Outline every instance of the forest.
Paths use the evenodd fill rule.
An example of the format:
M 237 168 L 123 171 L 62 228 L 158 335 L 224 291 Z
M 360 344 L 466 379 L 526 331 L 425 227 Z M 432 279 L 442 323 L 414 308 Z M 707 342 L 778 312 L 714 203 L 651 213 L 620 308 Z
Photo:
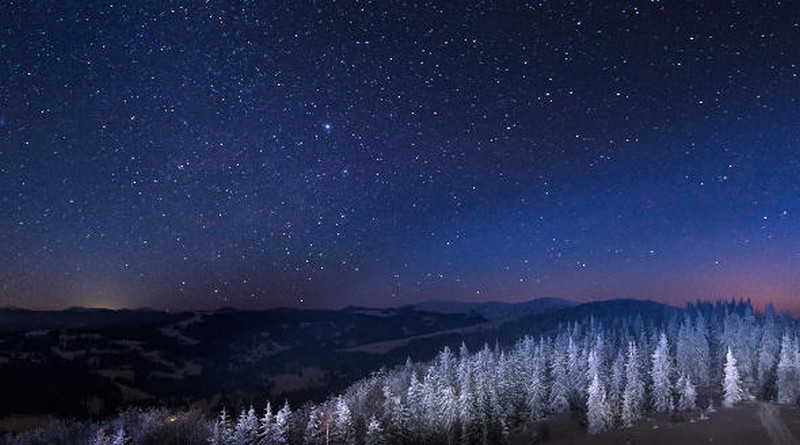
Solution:
M 418 444 L 507 444 L 512 431 L 527 425 L 543 424 L 550 416 L 570 412 L 590 435 L 628 426 L 649 415 L 698 416 L 753 400 L 795 405 L 800 394 L 800 346 L 796 320 L 768 305 L 761 314 L 747 301 L 698 302 L 681 309 L 664 306 L 661 311 L 644 315 L 635 310 L 613 310 L 562 323 L 549 335 L 523 337 L 508 347 L 487 344 L 473 352 L 464 344 L 445 347 L 429 362 L 406 362 L 403 366 L 380 370 L 321 402 L 292 407 L 280 400 L 263 407 L 228 407 L 211 416 L 193 411 L 130 408 L 105 421 L 81 421 L 55 420 L 34 431 L 4 437 L 3 444 L 75 443 L 104 444 L 205 443 L 215 445 L 332 444 L 339 445 Z

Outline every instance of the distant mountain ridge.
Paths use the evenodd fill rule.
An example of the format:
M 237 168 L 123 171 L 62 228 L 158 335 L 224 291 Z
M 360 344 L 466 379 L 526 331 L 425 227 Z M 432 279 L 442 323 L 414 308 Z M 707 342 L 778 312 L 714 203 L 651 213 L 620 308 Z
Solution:
M 415 310 L 428 312 L 445 313 L 478 314 L 490 320 L 494 320 L 503 318 L 541 313 L 553 310 L 568 308 L 580 304 L 570 300 L 548 297 L 544 297 L 516 303 L 499 301 L 469 302 L 454 300 L 441 300 L 433 299 L 409 306 Z

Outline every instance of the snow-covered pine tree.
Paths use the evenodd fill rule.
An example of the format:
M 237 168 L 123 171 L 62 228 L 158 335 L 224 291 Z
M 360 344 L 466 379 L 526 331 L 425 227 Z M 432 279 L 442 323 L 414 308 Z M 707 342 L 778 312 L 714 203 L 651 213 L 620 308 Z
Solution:
M 255 444 L 258 437 L 258 428 L 259 424 L 258 419 L 255 413 L 255 410 L 252 405 L 246 410 L 242 410 L 234 428 L 233 436 L 235 444 Z
M 384 426 L 384 437 L 388 442 L 393 443 L 402 442 L 403 431 L 405 430 L 405 424 L 403 414 L 403 408 L 401 396 L 395 395 L 389 383 L 384 383 L 382 387 L 383 401 L 383 415 L 382 422 Z
M 582 361 L 581 347 L 574 340 L 570 335 L 567 350 L 567 368 L 566 370 L 568 378 L 567 384 L 568 392 L 568 399 L 573 401 L 582 399 L 585 394 L 587 381 L 585 357 Z
M 652 361 L 652 365 L 650 375 L 652 384 L 651 391 L 651 401 L 653 410 L 658 413 L 666 413 L 671 412 L 673 408 L 672 389 L 670 379 L 672 371 L 668 342 L 666 335 L 663 331 L 659 338 L 658 344 L 651 357 Z
M 748 394 L 756 387 L 759 349 L 761 338 L 763 332 L 756 319 L 749 298 L 744 304 L 744 315 L 741 322 L 737 338 L 739 342 L 739 346 L 735 349 L 737 352 L 737 366 L 740 371 L 743 391 Z
M 680 411 L 694 410 L 696 407 L 696 389 L 689 376 L 684 374 L 678 379 L 677 388 L 679 394 L 678 405 L 677 409 Z
M 273 433 L 274 415 L 273 415 L 271 403 L 268 400 L 263 416 L 259 420 L 257 440 L 259 445 L 270 445 L 272 442 Z
M 448 425 L 448 421 L 452 421 L 455 416 L 455 395 L 452 386 L 446 383 L 447 380 L 444 375 L 445 371 L 438 362 L 434 366 L 430 367 L 426 376 L 423 386 L 423 404 L 426 414 L 426 426 L 430 434 L 446 436 L 450 431 Z
M 437 356 L 435 361 L 437 369 L 437 383 L 443 387 L 446 386 L 453 386 L 455 382 L 456 370 L 456 360 L 453 353 L 447 345 L 445 345 L 442 350 Z
M 485 431 L 481 433 L 484 437 L 488 433 L 495 433 L 500 424 L 499 421 L 506 416 L 498 393 L 499 386 L 498 365 L 501 359 L 499 346 L 495 345 L 495 349 L 490 350 L 486 344 L 479 354 L 480 359 L 477 366 L 479 372 L 483 397 L 481 402 L 483 413 L 481 414 L 485 420 Z
M 692 345 L 694 346 L 693 365 L 692 367 L 693 371 L 690 376 L 694 381 L 702 385 L 708 384 L 710 380 L 709 370 L 710 354 L 710 348 L 708 338 L 708 329 L 703 313 L 698 311 L 696 317 L 694 325 L 694 330 L 692 338 Z
M 351 411 L 343 396 L 338 396 L 335 401 L 332 416 L 330 436 L 331 443 L 337 445 L 354 445 L 356 442 L 354 426 Z
M 228 445 L 233 443 L 234 439 L 234 434 L 230 419 L 226 409 L 223 407 L 212 428 L 211 438 L 209 436 L 209 443 L 212 445 Z
M 639 355 L 637 349 L 636 342 L 629 342 L 627 356 L 625 366 L 625 385 L 622 398 L 621 419 L 622 425 L 629 426 L 637 419 L 641 416 L 644 402 L 644 395 L 645 391 L 644 382 L 639 371 Z
M 369 420 L 366 429 L 364 445 L 384 445 L 386 442 L 383 430 L 377 418 L 373 414 Z
M 207 441 L 210 445 L 224 445 L 223 438 L 223 432 L 220 425 L 219 419 L 217 417 L 212 424 L 210 434 Z
M 795 351 L 795 343 L 787 331 L 782 338 L 781 345 L 780 356 L 777 366 L 777 399 L 779 403 L 788 404 L 794 404 L 798 397 L 798 366 Z
M 287 400 L 275 416 L 274 423 L 272 428 L 271 441 L 270 445 L 284 445 L 288 443 L 288 434 L 289 422 L 291 414 L 291 410 Z
M 404 406 L 405 411 L 404 416 L 407 420 L 408 434 L 412 440 L 420 440 L 424 431 L 423 427 L 423 400 L 422 383 L 418 380 L 416 371 L 412 373 L 407 391 L 406 402 Z
M 216 420 L 212 423 L 210 435 L 207 440 L 210 445 L 223 445 L 222 438 L 222 433 L 220 429 L 219 422 L 220 421 Z
M 109 441 L 108 437 L 102 427 L 98 428 L 96 432 L 90 440 L 88 445 L 108 445 L 108 441 Z
M 625 351 L 620 349 L 611 365 L 611 377 L 609 383 L 607 392 L 608 396 L 608 403 L 615 421 L 618 421 L 621 415 L 622 402 L 625 378 Z
M 458 412 L 460 428 L 460 442 L 464 445 L 471 443 L 476 434 L 477 428 L 477 417 L 476 400 L 473 389 L 473 377 L 468 357 L 462 365 L 463 367 L 459 373 L 459 386 L 460 386 L 458 402 Z
M 607 401 L 605 388 L 604 388 L 600 379 L 599 372 L 594 372 L 590 383 L 587 389 L 587 425 L 589 434 L 596 434 L 610 429 L 613 425 L 613 416 Z M 591 361 L 598 361 L 594 351 L 591 351 L 589 355 L 589 370 L 597 365 Z
M 440 420 L 439 425 L 444 433 L 448 443 L 453 443 L 455 435 L 458 416 L 458 400 L 452 387 L 448 385 L 443 390 L 439 392 L 439 397 L 437 401 L 437 410 L 440 412 L 439 416 Z
M 723 384 L 723 391 L 724 395 L 722 404 L 726 407 L 730 407 L 739 402 L 744 398 L 744 394 L 736 360 L 732 352 L 730 347 L 728 347 L 725 360 Z
M 768 304 L 765 310 L 761 341 L 759 346 L 756 382 L 757 380 L 757 390 L 759 397 L 768 400 L 775 398 L 777 389 L 776 386 L 776 367 L 780 354 L 780 341 L 778 337 L 775 319 L 775 311 L 772 305 Z
M 303 437 L 303 443 L 306 445 L 317 445 L 325 443 L 327 438 L 325 433 L 325 429 L 323 425 L 322 413 L 319 407 L 313 407 L 309 413 L 309 415 Z
M 125 431 L 124 427 L 121 425 L 119 425 L 116 430 L 110 441 L 110 445 L 126 445 L 128 442 L 128 438 Z
M 526 395 L 526 404 L 529 420 L 538 420 L 545 416 L 547 409 L 547 391 L 545 377 L 545 365 L 543 349 L 541 343 L 537 348 L 531 360 L 529 379 L 525 389 Z
M 682 375 L 694 375 L 695 371 L 695 359 L 694 330 L 689 311 L 687 309 L 684 314 L 684 318 L 680 325 L 675 343 L 675 367 L 678 374 Z
M 423 435 L 428 436 L 436 432 L 441 431 L 439 427 L 441 418 L 441 413 L 438 408 L 438 398 L 435 372 L 435 367 L 432 365 L 427 368 L 426 374 L 421 382 L 420 391 L 421 389 L 421 408 L 424 415 L 420 417 L 418 425 L 423 431 Z
M 561 346 L 557 339 L 557 345 L 553 348 L 551 353 L 550 370 L 551 380 L 550 385 L 549 404 L 550 412 L 555 413 L 566 412 L 569 408 L 568 394 L 569 390 L 569 376 L 567 372 L 567 359 Z
M 587 363 L 586 364 L 586 381 L 587 385 L 591 383 L 591 379 L 594 374 L 602 376 L 606 374 L 605 359 L 604 350 L 605 352 L 605 342 L 602 334 L 598 332 L 595 335 L 594 345 L 586 352 Z M 588 385 L 586 389 L 588 390 Z

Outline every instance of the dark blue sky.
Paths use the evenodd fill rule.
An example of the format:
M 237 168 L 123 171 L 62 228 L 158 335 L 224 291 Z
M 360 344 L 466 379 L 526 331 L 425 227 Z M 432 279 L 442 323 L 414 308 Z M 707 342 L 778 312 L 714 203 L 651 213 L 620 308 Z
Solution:
M 621 297 L 648 298 L 679 304 L 698 298 L 751 297 L 758 305 L 770 299 L 783 309 L 800 307 L 800 78 L 800 18 L 788 2 L 573 2 L 375 2 L 114 2 L 14 1 L 0 11 L 0 304 L 28 307 L 90 306 L 180 308 L 371 305 L 396 305 L 432 298 L 515 301 L 542 296 L 588 299 Z

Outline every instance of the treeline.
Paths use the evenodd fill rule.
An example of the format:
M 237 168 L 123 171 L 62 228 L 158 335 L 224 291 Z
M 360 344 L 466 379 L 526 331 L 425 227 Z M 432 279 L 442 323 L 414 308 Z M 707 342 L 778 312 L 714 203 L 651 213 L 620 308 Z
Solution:
M 768 306 L 763 314 L 755 314 L 749 302 L 728 303 L 698 303 L 683 310 L 667 309 L 659 316 L 641 317 L 634 309 L 602 312 L 560 326 L 552 336 L 538 338 L 524 337 L 509 349 L 485 346 L 474 352 L 462 344 L 456 351 L 446 347 L 430 363 L 407 363 L 396 369 L 378 372 L 350 386 L 346 391 L 319 404 L 308 404 L 293 411 L 286 403 L 280 409 L 248 407 L 233 415 L 224 409 L 216 419 L 194 429 L 205 432 L 204 442 L 212 445 L 333 444 L 337 445 L 386 444 L 505 444 L 512 430 L 524 423 L 542 420 L 554 414 L 569 412 L 581 420 L 591 434 L 617 427 L 624 427 L 651 413 L 675 414 L 712 409 L 716 403 L 727 407 L 748 398 L 795 404 L 800 394 L 800 348 L 795 321 Z M 132 436 L 147 427 L 127 425 L 122 416 L 104 425 L 99 424 L 91 442 L 35 442 L 23 436 L 8 439 L 20 444 L 51 443 L 131 444 L 158 443 Z M 159 424 L 170 421 L 158 417 Z

